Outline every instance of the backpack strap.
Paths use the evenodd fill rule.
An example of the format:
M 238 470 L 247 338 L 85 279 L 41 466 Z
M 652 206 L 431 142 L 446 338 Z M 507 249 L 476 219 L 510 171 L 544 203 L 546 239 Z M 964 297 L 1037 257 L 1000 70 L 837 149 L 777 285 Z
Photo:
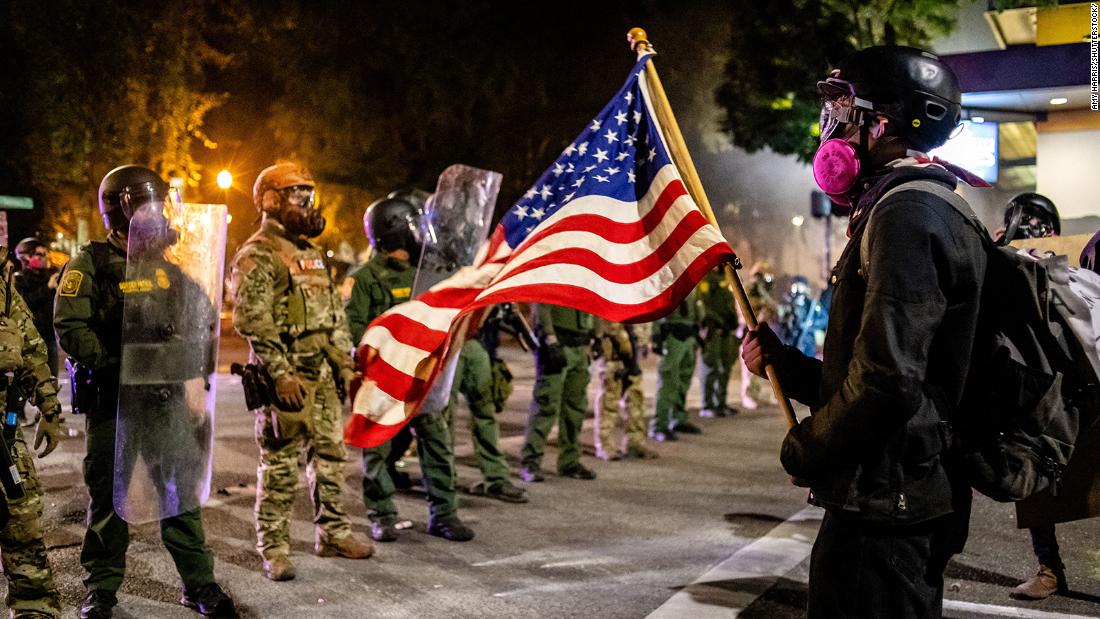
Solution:
M 915 180 L 900 184 L 888 191 L 879 199 L 878 204 L 883 203 L 893 195 L 908 191 L 913 191 L 929 193 L 941 199 L 955 209 L 977 232 L 986 248 L 993 247 L 994 243 L 989 235 L 988 231 L 963 197 L 940 183 L 928 180 Z M 860 266 L 865 277 L 869 270 L 869 232 L 871 221 L 878 208 L 873 208 L 868 215 L 868 219 L 860 239 Z

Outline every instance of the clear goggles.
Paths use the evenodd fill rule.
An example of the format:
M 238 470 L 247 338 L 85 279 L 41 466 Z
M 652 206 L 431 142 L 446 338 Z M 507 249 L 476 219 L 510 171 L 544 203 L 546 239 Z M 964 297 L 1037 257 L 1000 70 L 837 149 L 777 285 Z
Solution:
M 313 207 L 315 202 L 315 188 L 310 185 L 303 185 L 295 185 L 281 189 L 279 192 L 288 205 L 309 209 Z

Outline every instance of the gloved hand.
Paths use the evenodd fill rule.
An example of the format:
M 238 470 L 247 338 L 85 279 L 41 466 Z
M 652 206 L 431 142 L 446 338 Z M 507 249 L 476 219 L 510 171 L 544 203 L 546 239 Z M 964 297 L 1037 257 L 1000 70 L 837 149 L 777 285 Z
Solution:
M 295 375 L 287 373 L 280 376 L 275 380 L 275 393 L 278 406 L 285 410 L 293 412 L 301 411 L 305 406 L 307 393 L 303 384 Z
M 786 350 L 782 342 L 767 323 L 763 322 L 758 325 L 757 329 L 748 331 L 741 351 L 741 358 L 747 368 L 754 374 L 761 377 L 766 377 L 765 366 L 774 365 L 778 371 L 782 363 Z
M 35 431 L 34 448 L 39 458 L 43 458 L 50 454 L 57 446 L 61 437 L 61 417 L 57 409 L 47 411 L 43 411 L 39 416 L 39 420 Z M 45 442 L 44 448 L 40 451 L 39 450 Z
M 558 374 L 564 370 L 566 365 L 566 358 L 563 350 L 560 344 L 556 341 L 544 341 L 537 350 L 536 359 L 541 375 L 547 375 Z

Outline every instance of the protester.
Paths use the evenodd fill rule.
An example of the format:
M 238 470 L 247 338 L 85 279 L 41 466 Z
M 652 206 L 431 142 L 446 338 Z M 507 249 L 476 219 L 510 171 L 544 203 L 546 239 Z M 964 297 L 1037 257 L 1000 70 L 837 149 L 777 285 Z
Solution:
M 35 237 L 28 237 L 19 242 L 14 249 L 22 268 L 14 274 L 13 284 L 25 301 L 31 312 L 35 327 L 45 343 L 50 372 L 56 374 L 58 367 L 57 345 L 53 325 L 53 305 L 59 274 L 50 264 L 47 245 Z
M 815 180 L 840 208 L 851 208 L 851 237 L 830 278 L 835 286 L 823 359 L 819 361 L 783 344 L 766 324 L 749 334 L 741 356 L 753 373 L 763 376 L 765 364 L 774 364 L 790 396 L 811 406 L 811 415 L 789 430 L 781 451 L 782 464 L 797 484 L 811 487 L 810 501 L 826 509 L 810 560 L 808 617 L 942 617 L 943 569 L 966 540 L 971 491 L 942 458 L 941 424 L 960 401 L 973 343 L 986 260 L 982 239 L 955 207 L 933 191 L 955 189 L 956 175 L 924 154 L 945 141 L 958 125 L 961 110 L 958 80 L 949 67 L 932 54 L 908 47 L 878 46 L 855 52 L 817 86 L 822 94 L 821 143 L 814 161 Z

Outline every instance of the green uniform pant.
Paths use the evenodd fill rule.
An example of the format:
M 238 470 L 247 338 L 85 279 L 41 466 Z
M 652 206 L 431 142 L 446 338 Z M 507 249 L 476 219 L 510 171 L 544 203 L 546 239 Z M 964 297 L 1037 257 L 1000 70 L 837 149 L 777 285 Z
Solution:
M 113 494 L 117 403 L 112 392 L 110 398 L 100 397 L 96 407 L 86 417 L 86 453 L 83 464 L 84 479 L 89 495 L 86 517 L 87 527 L 80 556 L 81 563 L 88 574 L 84 581 L 86 588 L 116 591 L 121 585 L 124 577 L 129 535 L 128 524 L 114 511 Z M 160 520 L 161 538 L 173 561 L 184 585 L 193 588 L 214 582 L 213 556 L 205 542 L 201 512 L 197 509 L 180 515 Z
M 740 341 L 733 331 L 712 327 L 708 331 L 702 347 L 703 372 L 702 370 L 703 408 L 719 410 L 727 406 L 728 385 L 733 366 L 736 362 L 740 346 Z
M 587 409 L 587 387 L 589 380 L 589 350 L 587 346 L 561 346 L 566 360 L 565 368 L 560 372 L 553 374 L 541 374 L 541 367 L 537 369 L 534 396 L 526 430 L 525 443 L 521 452 L 521 463 L 526 469 L 537 470 L 540 466 L 548 436 L 556 419 L 559 427 L 557 471 L 562 472 L 579 464 L 580 452 L 579 436 Z
M 624 376 L 625 372 L 623 361 L 600 358 L 597 362 L 597 368 L 600 385 L 600 390 L 597 396 L 595 446 L 609 453 L 626 451 L 627 447 L 643 447 L 646 436 L 646 421 L 643 407 L 644 397 L 641 385 L 642 375 Z M 621 439 L 615 440 L 616 431 L 622 426 L 624 433 Z
M 505 458 L 499 447 L 499 426 L 493 401 L 491 388 L 492 374 L 490 357 L 480 341 L 472 339 L 465 343 L 460 355 L 448 404 L 444 411 L 450 433 L 454 437 L 454 412 L 460 392 L 465 398 L 471 413 L 471 431 L 476 459 L 485 481 L 491 483 L 508 479 L 508 470 Z
M 324 367 L 318 379 L 306 382 L 307 389 L 312 390 L 312 398 L 307 404 L 309 428 L 295 432 L 288 424 L 277 433 L 277 409 L 270 407 L 258 411 L 255 428 L 256 439 L 260 449 L 260 457 L 257 472 L 257 494 L 255 507 L 257 549 L 263 557 L 290 553 L 290 537 L 289 524 L 297 487 L 299 454 L 305 449 L 306 468 L 317 541 L 337 540 L 351 534 L 351 525 L 343 506 L 341 496 L 347 452 L 343 439 L 341 407 L 329 369 Z
M 446 419 L 440 413 L 425 413 L 415 416 L 409 423 L 417 442 L 418 459 L 421 467 L 423 483 L 429 505 L 430 520 L 434 521 L 451 516 L 456 512 L 456 488 L 453 443 Z M 364 449 L 362 453 L 363 486 L 363 497 L 369 516 L 373 520 L 396 516 L 398 512 L 394 499 L 396 489 L 387 467 L 387 460 L 390 456 L 391 440 L 376 447 Z
M 61 617 L 61 608 L 58 594 L 47 558 L 41 523 L 43 510 L 42 491 L 35 469 L 32 455 L 28 449 L 20 429 L 16 429 L 13 460 L 23 481 L 25 496 L 17 500 L 8 500 L 0 486 L 0 500 L 7 500 L 10 514 L 8 522 L 0 531 L 0 553 L 3 563 L 4 573 L 8 581 L 8 591 L 5 604 L 13 614 L 24 612 L 37 612 L 49 617 Z
M 681 339 L 670 336 L 663 341 L 663 354 L 658 366 L 656 408 L 654 427 L 656 431 L 664 431 L 674 428 L 677 423 L 687 422 L 686 397 L 695 365 L 695 355 L 696 347 L 694 339 Z

